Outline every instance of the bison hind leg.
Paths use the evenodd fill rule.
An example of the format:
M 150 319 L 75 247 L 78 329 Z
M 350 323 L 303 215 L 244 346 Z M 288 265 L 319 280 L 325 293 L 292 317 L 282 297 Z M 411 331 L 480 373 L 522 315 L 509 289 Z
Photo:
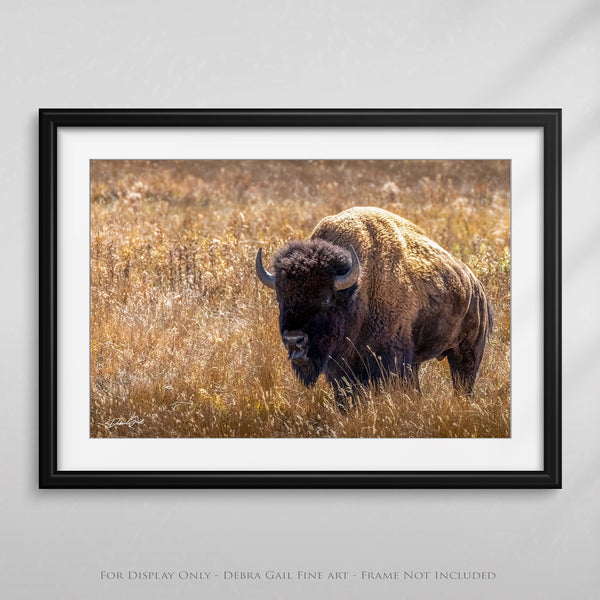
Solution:
M 482 359 L 486 343 L 491 333 L 493 325 L 492 310 L 486 299 L 481 283 L 477 281 L 473 289 L 473 295 L 469 309 L 463 323 L 464 336 L 461 342 L 454 348 L 449 349 L 446 353 L 450 367 L 454 388 L 456 392 L 465 394 L 469 397 L 473 396 L 473 388 Z
M 466 349 L 452 349 L 447 352 L 447 356 L 450 368 L 454 390 L 458 393 L 465 394 L 471 398 L 473 395 L 473 390 L 483 353 L 483 348 L 479 349 L 468 348 Z

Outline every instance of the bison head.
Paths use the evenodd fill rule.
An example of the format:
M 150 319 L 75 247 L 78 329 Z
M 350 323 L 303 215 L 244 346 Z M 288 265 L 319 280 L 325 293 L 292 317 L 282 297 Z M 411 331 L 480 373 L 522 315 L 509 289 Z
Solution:
M 360 263 L 354 248 L 345 249 L 322 239 L 293 242 L 277 252 L 274 258 L 274 274 L 269 273 L 262 264 L 262 253 L 259 248 L 256 260 L 257 275 L 263 284 L 276 290 L 279 307 L 279 323 L 281 336 L 296 374 L 306 386 L 313 385 L 326 366 L 332 352 L 344 335 L 350 301 L 356 289 L 360 273 Z

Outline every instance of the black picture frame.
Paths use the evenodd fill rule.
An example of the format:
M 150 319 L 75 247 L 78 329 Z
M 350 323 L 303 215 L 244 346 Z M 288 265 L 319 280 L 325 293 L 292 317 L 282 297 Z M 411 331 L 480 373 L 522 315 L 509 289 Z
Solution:
M 39 467 L 39 488 L 561 488 L 561 109 L 549 109 L 304 110 L 86 109 L 39 109 Z M 57 467 L 58 438 L 57 425 L 57 235 L 57 141 L 59 129 L 72 127 L 143 127 L 147 128 L 184 127 L 330 127 L 493 128 L 541 127 L 543 135 L 543 471 L 336 471 L 332 472 L 264 471 L 60 471 Z

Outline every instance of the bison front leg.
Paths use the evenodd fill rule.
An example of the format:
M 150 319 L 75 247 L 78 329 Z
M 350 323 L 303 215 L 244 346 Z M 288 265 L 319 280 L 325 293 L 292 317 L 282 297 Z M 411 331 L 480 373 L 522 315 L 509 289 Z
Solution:
M 398 352 L 389 360 L 388 372 L 397 375 L 400 381 L 407 390 L 413 390 L 419 394 L 421 393 L 419 378 L 419 371 L 420 363 L 414 362 L 414 353 L 411 349 Z
M 355 385 L 346 378 L 343 378 L 332 381 L 332 385 L 334 393 L 334 398 L 338 409 L 342 414 L 346 414 L 352 407 L 354 404 L 354 397 L 356 392 Z
M 412 386 L 416 392 L 420 395 L 421 391 L 419 379 L 419 370 L 420 364 L 417 363 L 412 365 L 410 381 L 411 381 Z

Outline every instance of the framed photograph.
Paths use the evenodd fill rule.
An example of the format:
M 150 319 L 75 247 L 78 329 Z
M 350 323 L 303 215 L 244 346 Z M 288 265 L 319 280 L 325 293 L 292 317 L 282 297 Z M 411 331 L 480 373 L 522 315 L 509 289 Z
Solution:
M 229 488 L 256 487 L 403 488 L 556 488 L 561 486 L 561 352 L 560 275 L 561 113 L 559 109 L 343 110 L 162 110 L 41 109 L 40 122 L 40 488 Z

